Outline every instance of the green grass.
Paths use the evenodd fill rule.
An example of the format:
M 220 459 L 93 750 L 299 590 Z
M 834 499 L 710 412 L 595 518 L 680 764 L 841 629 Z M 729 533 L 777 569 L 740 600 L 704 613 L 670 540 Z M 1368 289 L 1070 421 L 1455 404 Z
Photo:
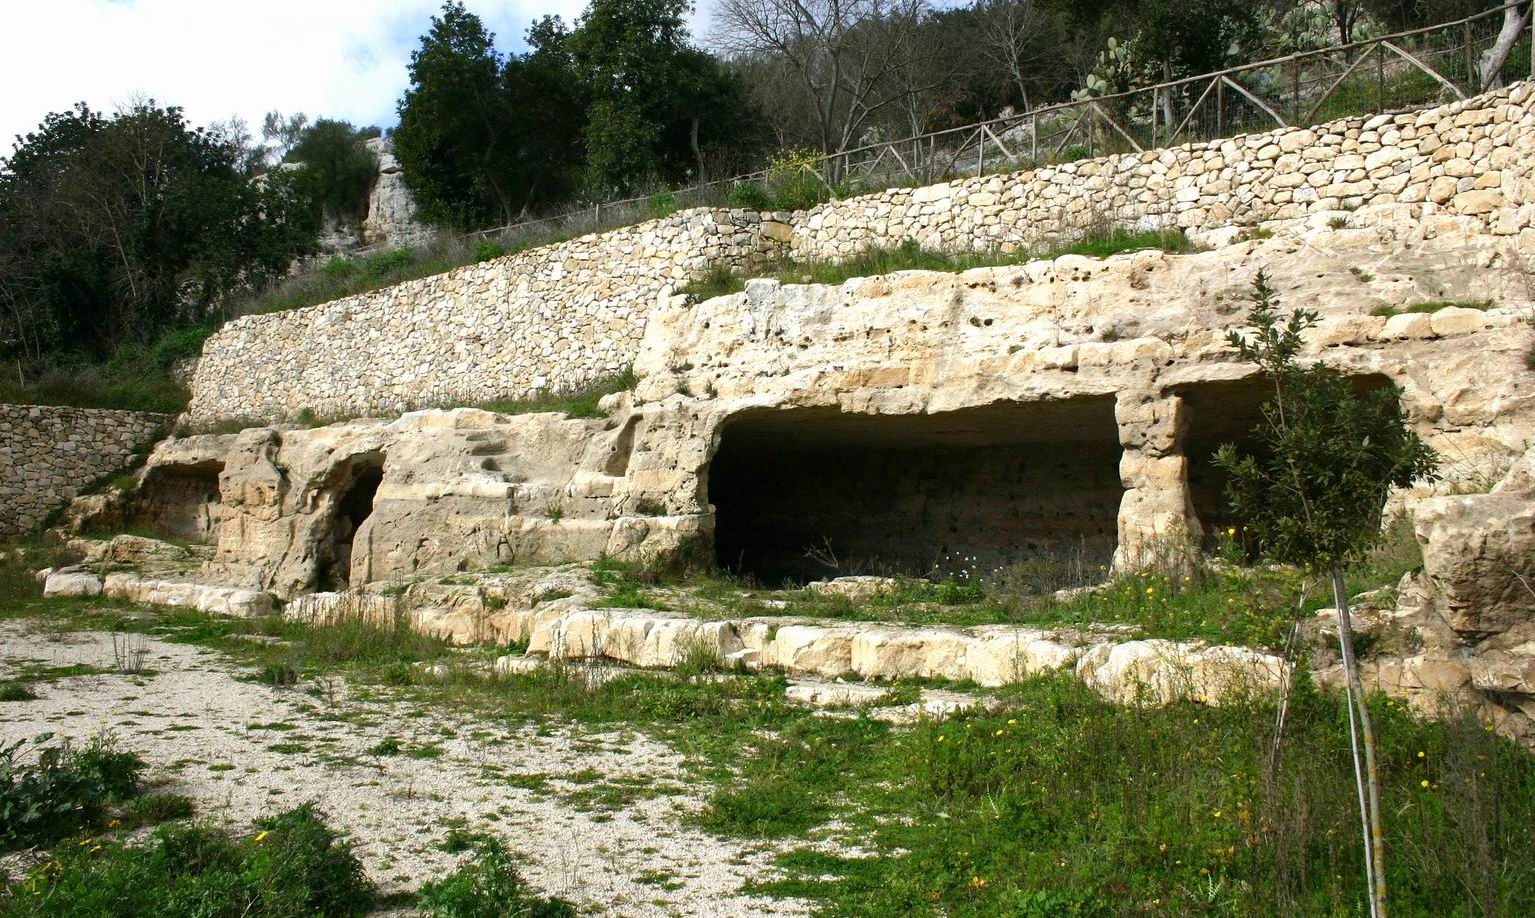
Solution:
M 842 595 L 823 595 L 810 590 L 764 591 L 738 578 L 721 574 L 675 580 L 665 589 L 610 561 L 597 576 L 615 598 L 642 596 L 645 608 L 670 608 L 682 614 L 710 619 L 784 616 L 839 621 L 885 622 L 919 626 L 967 627 L 1002 624 L 1048 627 L 1130 624 L 1137 636 L 1272 648 L 1283 647 L 1291 622 L 1331 603 L 1326 591 L 1293 569 L 1272 566 L 1213 562 L 1185 569 L 1111 575 L 1106 567 L 1078 572 L 1077 565 L 1044 561 L 1009 566 L 992 573 L 966 572 L 938 581 L 897 577 L 892 590 L 858 603 Z M 1352 595 L 1396 585 L 1404 574 L 1422 567 L 1421 551 L 1409 528 L 1399 523 L 1371 556 L 1349 566 L 1348 583 Z M 1099 584 L 1095 589 L 1056 599 L 1055 590 Z M 1240 556 L 1240 545 L 1224 544 L 1225 555 Z
M 494 839 L 485 838 L 475 841 L 473 856 L 452 873 L 421 887 L 417 902 L 421 914 L 429 918 L 501 918 L 506 915 L 521 918 L 574 918 L 578 913 L 574 905 L 562 899 L 540 897 L 528 887 L 517 872 L 513 857 L 500 842 Z
M 377 627 L 366 640 L 355 631 L 276 624 L 304 666 L 347 675 L 357 692 L 411 705 L 429 717 L 455 711 L 491 723 L 606 734 L 621 728 L 654 736 L 684 754 L 687 782 L 711 790 L 697 823 L 721 836 L 773 840 L 786 852 L 751 892 L 810 898 L 825 915 L 1117 914 L 1128 901 L 1153 914 L 1353 914 L 1363 901 L 1346 718 L 1339 699 L 1298 680 L 1278 758 L 1271 757 L 1274 702 L 1254 697 L 1219 708 L 1180 703 L 1163 708 L 1128 708 L 1106 703 L 1068 675 L 1032 679 L 996 691 L 1001 708 L 899 728 L 861 716 L 826 718 L 785 703 L 783 679 L 765 675 L 685 678 L 669 673 L 624 674 L 594 686 L 578 671 L 554 664 L 529 673 L 495 676 L 456 668 L 443 680 L 421 680 L 405 661 L 435 652 Z M 1466 716 L 1433 721 L 1410 716 L 1397 702 L 1376 698 L 1393 899 L 1399 914 L 1527 914 L 1535 906 L 1535 758 Z M 226 637 L 252 624 L 168 612 L 140 625 L 171 639 L 200 642 L 254 663 L 274 650 Z M 591 774 L 570 802 L 604 813 L 663 790 Z M 961 602 L 985 593 L 960 584 L 910 585 L 923 596 Z M 1414 561 L 1405 549 L 1370 559 L 1371 576 L 1385 581 Z M 459 889 L 511 882 L 475 868 Z M 113 609 L 84 609 L 66 623 L 98 625 Z M 804 851 L 790 840 L 807 837 L 835 843 Z M 702 587 L 724 595 L 735 587 L 724 579 Z M 828 853 L 837 843 L 857 848 L 857 857 Z
M 1489 299 L 1480 301 L 1460 301 L 1442 300 L 1428 301 L 1411 304 L 1400 308 L 1387 305 L 1376 306 L 1371 311 L 1371 316 L 1386 317 L 1403 314 L 1431 314 L 1446 308 L 1465 308 L 1485 311 L 1493 307 L 1494 301 Z
M 1107 704 L 1069 677 L 1031 680 L 1007 690 L 1007 710 L 920 724 L 910 731 L 888 731 L 846 720 L 802 745 L 811 762 L 750 757 L 740 792 L 728 792 L 729 808 L 713 810 L 715 828 L 745 835 L 800 833 L 818 820 L 804 810 L 835 815 L 870 856 L 845 858 L 801 850 L 778 859 L 785 877 L 756 884 L 755 892 L 813 898 L 827 915 L 1089 915 L 1122 913 L 1126 903 L 1153 914 L 1355 914 L 1363 887 L 1345 717 L 1336 699 L 1317 693 L 1301 680 L 1278 759 L 1270 759 L 1273 710 L 1262 702 L 1212 709 L 1191 704 L 1141 710 Z M 1401 914 L 1472 915 L 1528 913 L 1535 904 L 1535 867 L 1523 855 L 1535 833 L 1514 814 L 1535 813 L 1535 758 L 1468 718 L 1427 723 L 1377 699 L 1393 906 Z M 752 789 L 795 808 L 787 822 L 748 798 Z
M 150 343 L 132 342 L 123 345 L 107 359 L 94 361 L 84 357 L 62 358 L 30 367 L 21 378 L 0 378 L 0 403 L 48 405 L 143 411 L 176 414 L 184 409 L 191 394 L 172 372 L 179 363 L 200 353 L 203 341 L 216 329 L 212 324 L 200 323 L 169 330 Z
M 925 250 L 911 240 L 892 246 L 870 248 L 842 261 L 782 261 L 763 271 L 744 274 L 717 267 L 698 280 L 678 290 L 699 300 L 740 292 L 749 278 L 772 277 L 785 284 L 807 283 L 838 285 L 851 278 L 879 276 L 906 270 L 925 270 L 957 273 L 975 268 L 1014 265 L 1037 259 L 1049 259 L 1070 254 L 1102 258 L 1123 252 L 1150 249 L 1179 253 L 1190 251 L 1191 245 L 1181 230 L 1134 232 L 1119 227 L 1093 230 L 1078 240 L 1063 245 L 1009 253 L 998 252 L 949 254 Z
M 21 702 L 34 700 L 38 697 L 27 682 L 15 679 L 0 682 L 0 702 Z
M 365 915 L 375 899 L 373 887 L 347 844 L 339 839 L 310 804 L 259 822 L 255 832 L 240 834 L 205 826 L 163 827 L 139 843 L 111 837 L 62 845 L 8 888 L 8 896 L 0 897 L 0 918 L 39 918 L 112 915 L 116 918 L 178 918 L 189 915 L 297 918 Z

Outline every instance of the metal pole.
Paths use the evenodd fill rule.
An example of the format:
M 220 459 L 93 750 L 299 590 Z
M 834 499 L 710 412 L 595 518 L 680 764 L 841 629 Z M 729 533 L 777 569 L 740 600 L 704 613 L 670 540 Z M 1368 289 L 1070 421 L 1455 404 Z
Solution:
M 1471 25 L 1469 21 L 1462 24 L 1464 60 L 1465 64 L 1465 86 L 1474 92 L 1480 81 L 1476 74 L 1476 70 L 1474 62 Z
M 1300 86 L 1300 74 L 1301 66 L 1298 60 L 1292 66 L 1292 124 L 1299 124 L 1300 120 L 1300 108 L 1301 106 L 1299 84 Z
M 1038 148 L 1037 115 L 1031 112 L 1030 119 L 1031 164 L 1035 167 L 1039 166 Z
M 1384 48 L 1383 44 L 1377 44 L 1375 49 L 1377 60 L 1377 114 L 1384 112 L 1384 85 L 1385 81 L 1384 66 L 1385 61 L 1384 54 Z
M 983 177 L 985 173 L 985 151 L 986 139 L 985 130 L 983 127 L 978 133 L 979 144 L 978 145 L 978 160 L 977 177 Z

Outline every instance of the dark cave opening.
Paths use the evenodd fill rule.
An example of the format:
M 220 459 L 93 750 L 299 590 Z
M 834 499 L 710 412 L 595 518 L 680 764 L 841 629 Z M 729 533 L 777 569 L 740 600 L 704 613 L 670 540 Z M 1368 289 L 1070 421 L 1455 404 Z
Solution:
M 1114 551 L 1122 488 L 1118 469 L 1120 450 L 1112 395 L 1025 403 L 1003 403 L 926 415 L 855 415 L 832 409 L 754 410 L 727 420 L 707 476 L 708 499 L 715 507 L 715 551 L 718 565 L 773 586 L 853 573 L 986 576 L 1007 565 L 1046 558 L 1078 564 L 1107 564 Z
M 380 454 L 367 454 L 353 459 L 348 468 L 345 481 L 337 497 L 329 542 L 329 556 L 322 570 L 322 586 L 341 588 L 351 584 L 353 577 L 352 562 L 354 542 L 359 531 L 373 511 L 375 498 L 383 478 L 384 455 Z

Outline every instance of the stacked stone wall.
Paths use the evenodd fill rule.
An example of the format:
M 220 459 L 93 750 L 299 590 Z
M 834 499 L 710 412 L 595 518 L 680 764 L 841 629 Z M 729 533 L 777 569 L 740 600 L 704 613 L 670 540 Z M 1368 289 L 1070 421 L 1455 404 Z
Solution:
M 1206 230 L 1233 224 L 1246 225 L 1374 204 L 1418 204 L 1430 211 L 1480 217 L 1498 234 L 1524 234 L 1524 248 L 1535 254 L 1535 84 L 1526 84 L 1429 110 L 1344 119 L 1313 127 L 1295 128 L 1051 166 L 1017 174 L 975 177 L 921 188 L 901 188 L 826 204 L 797 216 L 791 249 L 800 257 L 834 258 L 895 240 L 914 239 L 925 248 L 949 251 L 1012 251 L 1072 237 L 1097 225 Z
M 172 418 L 164 414 L 42 406 L 0 405 L 0 535 L 16 535 L 31 531 L 72 500 L 83 487 L 129 466 L 134 456 L 169 430 Z
M 569 390 L 624 369 L 631 363 L 656 297 L 715 266 L 739 269 L 780 251 L 791 229 L 769 215 L 737 210 L 692 210 L 639 225 L 530 250 L 395 286 L 302 309 L 232 320 L 206 343 L 195 374 L 190 412 L 193 420 L 282 418 L 307 410 L 323 417 L 395 412 L 418 407 L 471 404 L 527 396 L 542 390 Z
M 834 259 L 911 239 L 930 249 L 1012 252 L 1074 235 L 1093 225 L 1177 226 L 1198 231 L 1329 212 L 1345 212 L 1366 204 L 1410 204 L 1416 217 L 1444 214 L 1474 217 L 1494 233 L 1518 237 L 1520 250 L 1535 258 L 1535 84 L 1525 84 L 1430 110 L 1360 118 L 909 189 L 894 189 L 790 214 L 701 210 L 526 252 L 375 292 L 296 311 L 234 320 L 208 341 L 195 378 L 192 419 L 275 419 L 308 409 L 322 416 L 342 416 L 443 404 L 468 404 L 578 387 L 632 362 L 653 307 L 676 286 L 715 266 L 738 267 L 787 251 L 804 259 Z

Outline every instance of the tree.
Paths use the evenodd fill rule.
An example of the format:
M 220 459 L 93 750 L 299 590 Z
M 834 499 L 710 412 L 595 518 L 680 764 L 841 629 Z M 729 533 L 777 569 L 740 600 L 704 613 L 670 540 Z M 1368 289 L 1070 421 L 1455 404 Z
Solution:
M 1016 89 L 1025 111 L 1033 107 L 1030 90 L 1041 81 L 1041 65 L 1050 58 L 1052 51 L 1046 40 L 1053 35 L 1053 23 L 1042 7 L 1034 0 L 981 0 L 976 5 L 978 33 L 977 49 L 991 67 L 1006 75 Z
M 33 361 L 70 352 L 96 359 L 126 343 L 147 341 L 171 326 L 204 320 L 209 306 L 232 290 L 282 275 L 295 255 L 311 247 L 319 227 L 307 216 L 308 203 L 289 181 L 251 183 L 240 169 L 241 150 L 221 134 L 191 127 L 179 109 L 140 100 L 109 118 L 81 103 L 68 112 L 49 114 L 37 130 L 20 139 L 13 156 L 0 162 L 0 223 L 8 253 L 0 265 L 0 284 L 7 310 L 0 338 L 19 343 Z
M 597 196 L 629 191 L 648 181 L 696 178 L 705 170 L 704 146 L 733 146 L 737 134 L 746 134 L 750 110 L 743 84 L 714 59 L 691 45 L 684 18 L 692 7 L 686 0 L 594 0 L 566 41 L 578 82 L 590 101 L 585 137 L 588 193 Z
M 762 84 L 799 96 L 797 101 L 764 100 L 767 108 L 780 111 L 796 109 L 808 114 L 812 141 L 823 153 L 841 152 L 855 145 L 872 120 L 926 86 L 921 80 L 899 78 L 903 72 L 919 71 L 942 53 L 924 40 L 920 27 L 928 12 L 927 0 L 723 0 L 714 11 L 715 41 L 728 53 L 743 61 L 756 62 L 760 69 L 777 69 L 782 75 Z M 930 68 L 930 72 L 942 74 L 944 68 Z
M 301 112 L 287 117 L 277 110 L 271 110 L 264 116 L 261 131 L 263 141 L 272 148 L 276 159 L 282 161 L 300 140 L 309 123 L 309 117 Z
M 1257 35 L 1258 20 L 1251 0 L 1141 0 L 1136 10 L 1135 51 L 1150 71 L 1160 70 L 1162 79 L 1172 79 L 1219 70 L 1248 50 Z
M 361 220 L 366 214 L 369 196 L 378 167 L 376 156 L 366 148 L 366 140 L 379 135 L 378 128 L 357 129 L 347 121 L 320 118 L 307 128 L 285 157 L 283 162 L 303 164 L 299 180 L 309 188 L 310 195 L 320 214 L 333 220 Z
M 1495 42 L 1479 57 L 1477 69 L 1481 87 L 1492 88 L 1499 86 L 1501 82 L 1500 76 L 1503 67 L 1518 40 L 1529 30 L 1533 5 L 1526 3 L 1519 5 L 1512 5 L 1504 8 L 1501 28 Z
M 1437 477 L 1437 455 L 1409 428 L 1395 385 L 1360 394 L 1340 371 L 1319 362 L 1303 366 L 1298 360 L 1305 332 L 1317 323 L 1316 313 L 1298 309 L 1281 319 L 1275 295 L 1261 270 L 1255 281 L 1248 323 L 1254 331 L 1250 339 L 1233 332 L 1228 339 L 1244 358 L 1258 365 L 1275 390 L 1254 435 L 1262 450 L 1244 455 L 1229 443 L 1220 448 L 1214 462 L 1229 475 L 1228 494 L 1231 504 L 1266 554 L 1279 561 L 1302 566 L 1331 581 L 1345 680 L 1372 916 L 1385 917 L 1386 897 L 1384 837 L 1373 729 L 1354 652 L 1344 565 L 1365 555 L 1380 537 L 1383 511 L 1390 489 Z
M 467 12 L 461 2 L 445 2 L 409 63 L 410 86 L 398 105 L 399 123 L 392 136 L 407 184 L 423 217 L 430 222 L 468 227 L 512 221 L 524 200 L 511 185 L 517 163 L 513 112 L 503 88 L 503 61 L 494 46 L 494 37 L 477 16 Z

